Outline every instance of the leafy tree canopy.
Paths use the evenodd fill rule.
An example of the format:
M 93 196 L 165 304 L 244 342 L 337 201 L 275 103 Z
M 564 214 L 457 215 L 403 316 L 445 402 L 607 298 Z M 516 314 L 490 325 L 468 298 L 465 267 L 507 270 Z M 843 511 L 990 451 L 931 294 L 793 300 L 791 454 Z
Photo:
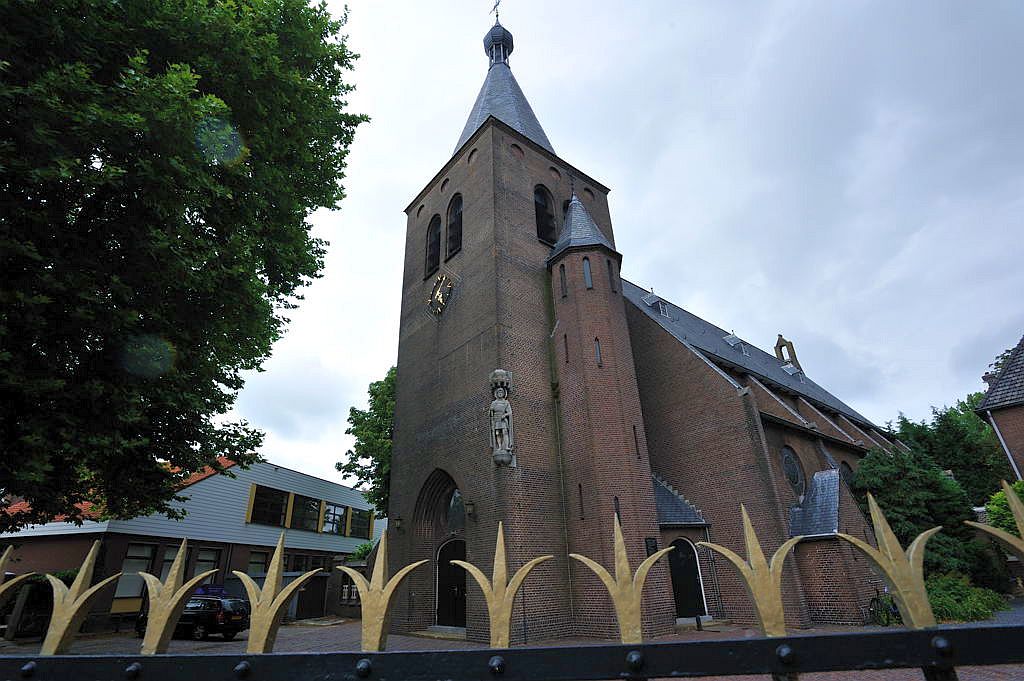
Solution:
M 900 440 L 929 457 L 941 469 L 951 471 L 974 505 L 983 505 L 999 487 L 1000 480 L 1007 478 L 1011 473 L 1006 457 L 991 427 L 975 414 L 974 410 L 983 398 L 985 393 L 972 393 L 951 407 L 933 408 L 931 421 L 914 422 L 900 414 L 895 429 L 895 434 Z
M 1016 536 L 1020 536 L 1015 519 L 1009 506 L 1005 492 L 1001 490 L 992 496 L 986 506 L 988 521 L 992 526 L 1008 532 Z M 1011 488 L 1022 501 L 1024 501 L 1024 481 L 1019 481 L 1012 483 Z
M 350 426 L 345 433 L 356 437 L 355 449 L 346 451 L 346 460 L 337 463 L 335 469 L 355 478 L 357 485 L 366 486 L 365 496 L 376 507 L 376 517 L 381 518 L 386 516 L 389 502 L 390 470 L 392 450 L 396 369 L 391 366 L 384 379 L 370 384 L 368 389 L 369 403 L 367 411 L 351 407 L 348 419 Z
M 919 533 L 941 524 L 943 530 L 928 541 L 925 554 L 925 569 L 928 574 L 958 573 L 968 575 L 979 585 L 999 588 L 1005 585 L 1005 568 L 1000 565 L 998 556 L 991 551 L 986 543 L 975 538 L 973 530 L 962 521 L 975 519 L 970 501 L 961 486 L 942 471 L 925 455 L 916 451 L 907 452 L 900 450 L 890 452 L 874 449 L 862 460 L 850 486 L 867 516 L 866 493 L 871 492 L 886 516 L 894 532 L 905 548 Z
M 62 516 L 81 523 L 83 501 L 110 518 L 157 512 L 180 516 L 170 505 L 179 481 L 224 455 L 244 465 L 254 460 L 263 435 L 246 424 L 214 419 L 229 409 L 243 383 L 240 372 L 259 368 L 282 329 L 298 288 L 320 274 L 325 244 L 311 237 L 306 217 L 317 207 L 336 207 L 341 199 L 346 154 L 362 116 L 345 113 L 346 73 L 355 59 L 324 5 L 311 6 L 304 0 L 12 0 L 0 4 L 0 63 L 0 272 L 0 483 L 7 505 L 22 497 L 32 510 L 0 514 L 0 532 Z

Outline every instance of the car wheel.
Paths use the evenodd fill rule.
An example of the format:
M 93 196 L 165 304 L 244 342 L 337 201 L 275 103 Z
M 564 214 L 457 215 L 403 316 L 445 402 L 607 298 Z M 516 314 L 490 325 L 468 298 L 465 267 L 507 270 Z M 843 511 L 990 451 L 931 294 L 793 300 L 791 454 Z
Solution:
M 234 631 L 223 631 L 222 634 L 225 641 L 230 641 L 234 639 L 238 632 Z
M 192 626 L 191 635 L 191 639 L 198 641 L 207 639 L 209 633 L 206 626 L 202 624 L 197 624 Z

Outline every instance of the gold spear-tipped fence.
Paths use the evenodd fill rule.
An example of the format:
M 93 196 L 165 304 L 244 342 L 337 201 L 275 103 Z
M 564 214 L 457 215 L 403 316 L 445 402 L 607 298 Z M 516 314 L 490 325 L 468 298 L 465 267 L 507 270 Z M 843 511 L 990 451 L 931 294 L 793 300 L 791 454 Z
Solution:
M 488 609 L 490 632 L 490 644 L 492 648 L 508 648 L 510 640 L 511 614 L 515 596 L 528 575 L 536 566 L 555 557 L 551 555 L 540 556 L 529 561 L 517 570 L 510 582 L 507 577 L 507 566 L 503 527 L 503 523 L 499 522 L 493 563 L 492 577 L 490 581 L 479 568 L 465 561 L 453 560 L 449 562 L 464 568 L 475 579 L 483 592 Z
M 413 570 L 430 561 L 422 560 L 401 568 L 391 579 L 386 579 L 387 565 L 387 531 L 380 538 L 371 578 L 369 582 L 358 572 L 352 568 L 341 566 L 342 570 L 352 578 L 360 594 L 362 621 L 362 633 L 361 647 L 362 651 L 383 651 L 386 644 L 387 632 L 388 611 L 392 597 L 400 582 Z
M 845 533 L 836 535 L 863 552 L 882 573 L 908 626 L 919 629 L 936 625 L 922 577 L 925 542 L 942 528 L 932 528 L 916 537 L 905 552 L 872 495 L 867 495 L 878 548 Z M 707 542 L 696 543 L 722 555 L 738 569 L 755 607 L 763 635 L 770 637 L 786 635 L 781 586 L 784 561 L 802 537 L 787 539 L 767 561 L 745 506 L 740 505 L 747 559 L 723 546 Z M 613 517 L 614 576 L 604 567 L 589 557 L 574 553 L 568 555 L 587 566 L 604 584 L 614 604 L 622 644 L 642 643 L 641 601 L 647 575 L 656 562 L 674 549 L 670 547 L 655 551 L 632 572 L 618 514 Z M 282 531 L 261 588 L 247 574 L 235 571 L 250 599 L 251 619 L 247 653 L 270 653 L 273 649 L 283 610 L 297 591 L 321 570 L 311 570 L 283 587 L 284 535 Z M 91 585 L 100 542 L 94 542 L 70 588 L 52 575 L 45 575 L 53 590 L 53 614 L 40 651 L 42 655 L 65 654 L 97 596 L 121 576 L 120 572 Z M 150 606 L 142 653 L 151 655 L 165 652 L 185 603 L 196 586 L 217 570 L 208 571 L 184 581 L 187 540 L 183 540 L 164 583 L 149 573 L 139 573 L 147 586 Z M 510 639 L 510 618 L 515 596 L 532 570 L 554 556 L 545 554 L 528 561 L 509 579 L 503 524 L 498 524 L 491 579 L 479 567 L 465 561 L 450 561 L 466 570 L 480 586 L 488 607 L 491 647 L 508 648 Z M 388 579 L 387 532 L 380 539 L 370 580 L 352 568 L 339 566 L 353 581 L 360 594 L 362 613 L 362 651 L 382 651 L 386 646 L 389 607 L 397 587 L 411 572 L 429 561 L 423 560 L 404 566 Z M 1024 540 L 1004 531 L 974 522 L 967 523 L 996 537 L 1024 559 Z M 0 600 L 9 595 L 31 575 L 23 575 L 3 583 L 3 571 L 13 552 L 9 547 L 0 557 Z M 1024 505 L 1004 481 L 1009 504 L 1019 530 L 1024 534 Z
M 66 652 L 88 614 L 90 605 L 106 586 L 113 584 L 122 574 L 119 572 L 90 587 L 101 542 L 97 539 L 86 556 L 70 589 L 59 579 L 49 574 L 45 575 L 53 590 L 53 603 L 51 620 L 40 651 L 41 655 L 56 655 Z
M 905 553 L 873 496 L 869 492 L 867 496 L 870 514 L 875 533 L 878 549 L 859 539 L 840 532 L 839 537 L 854 545 L 879 569 L 891 590 L 903 620 L 911 628 L 918 629 L 935 626 L 936 622 L 928 597 L 924 581 L 923 566 L 925 545 L 929 538 L 941 530 L 941 526 L 927 530 L 916 536 Z
M 282 531 L 261 588 L 245 572 L 232 571 L 241 581 L 249 597 L 251 610 L 247 652 L 252 653 L 268 653 L 273 650 L 284 609 L 296 591 L 321 570 L 318 568 L 303 574 L 282 588 L 285 535 Z
M 784 561 L 798 542 L 802 540 L 802 536 L 793 537 L 782 544 L 773 555 L 770 564 L 765 557 L 745 506 L 741 505 L 741 509 L 747 560 L 724 546 L 707 542 L 698 542 L 697 545 L 709 548 L 719 553 L 736 566 L 742 577 L 746 588 L 755 606 L 762 632 L 766 637 L 786 636 L 784 611 L 781 590 L 781 582 Z
M 166 652 L 170 641 L 189 596 L 202 581 L 218 571 L 214 569 L 201 573 L 183 584 L 183 580 L 187 551 L 187 540 L 183 539 L 165 582 L 161 582 L 159 578 L 146 572 L 138 573 L 145 580 L 149 599 L 149 609 L 144 637 L 141 649 L 142 654 L 151 655 Z
M 615 578 L 603 566 L 588 557 L 573 553 L 569 554 L 572 558 L 581 562 L 593 571 L 605 585 L 613 602 L 616 612 L 620 633 L 621 642 L 625 644 L 637 644 L 642 642 L 641 607 L 641 598 L 647 575 L 656 561 L 674 549 L 670 547 L 656 551 L 641 562 L 635 573 L 631 574 L 630 567 L 618 515 L 614 515 L 614 546 Z
M 965 523 L 989 534 L 996 539 L 1019 558 L 1019 560 L 1024 561 L 1024 504 L 1007 482 L 1003 480 L 1001 485 L 1006 496 L 1009 508 L 1015 521 L 1019 537 L 1001 529 L 973 521 L 965 521 Z
M 0 556 L 0 606 L 1 608 L 8 598 L 15 593 L 24 582 L 35 574 L 31 572 L 21 575 L 15 577 L 10 580 L 5 580 L 7 566 L 14 547 L 9 545 Z

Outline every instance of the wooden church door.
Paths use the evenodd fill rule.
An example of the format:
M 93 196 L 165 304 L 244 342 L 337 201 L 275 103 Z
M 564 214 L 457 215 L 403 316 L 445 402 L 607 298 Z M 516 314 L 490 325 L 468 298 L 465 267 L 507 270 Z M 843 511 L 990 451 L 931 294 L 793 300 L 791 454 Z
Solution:
M 676 549 L 668 554 L 670 572 L 677 618 L 692 617 L 706 614 L 696 554 L 694 547 L 690 542 L 684 539 L 677 539 L 671 543 Z
M 437 567 L 438 571 L 437 590 L 437 624 L 443 626 L 466 627 L 466 573 L 463 568 L 450 564 L 450 560 L 465 560 L 466 554 L 465 541 L 456 539 L 444 543 L 438 552 Z

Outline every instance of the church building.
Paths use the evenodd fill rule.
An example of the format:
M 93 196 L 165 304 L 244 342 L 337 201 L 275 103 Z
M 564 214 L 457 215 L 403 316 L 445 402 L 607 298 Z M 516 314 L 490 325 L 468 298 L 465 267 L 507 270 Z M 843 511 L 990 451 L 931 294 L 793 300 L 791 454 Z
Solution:
M 870 539 L 870 530 L 844 481 L 869 449 L 903 447 L 804 373 L 792 343 L 781 336 L 771 354 L 621 277 L 624 254 L 617 249 L 607 197 L 610 188 L 558 155 L 509 68 L 514 37 L 497 23 L 483 38 L 489 69 L 452 155 L 408 206 L 390 491 L 389 570 L 428 558 L 399 588 L 390 616 L 394 632 L 463 627 L 469 640 L 487 641 L 487 610 L 481 591 L 451 559 L 466 559 L 490 575 L 497 525 L 503 521 L 510 571 L 541 554 L 555 555 L 532 572 L 516 599 L 512 643 L 568 636 L 617 637 L 615 612 L 602 583 L 569 553 L 583 554 L 612 567 L 613 518 L 620 517 L 632 568 L 659 548 L 676 548 L 651 571 L 644 594 L 643 626 L 647 636 L 671 633 L 678 622 L 705 616 L 753 624 L 755 611 L 733 567 L 695 543 L 713 541 L 745 555 L 739 506 L 745 504 L 766 553 L 797 534 L 805 537 L 786 564 L 782 588 L 790 627 L 829 623 L 862 624 L 867 602 L 880 584 L 865 559 L 836 537 L 838 531 Z

